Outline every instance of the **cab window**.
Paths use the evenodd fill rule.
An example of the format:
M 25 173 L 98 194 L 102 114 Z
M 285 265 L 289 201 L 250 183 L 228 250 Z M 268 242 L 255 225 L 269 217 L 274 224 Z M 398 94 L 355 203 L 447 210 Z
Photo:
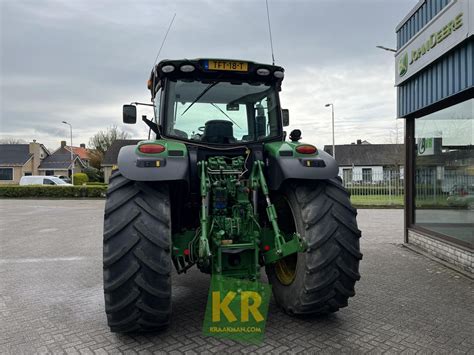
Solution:
M 241 144 L 245 142 L 259 141 L 279 136 L 279 114 L 276 90 L 273 86 L 261 83 L 204 81 L 192 80 L 178 80 L 169 82 L 167 86 L 167 109 L 165 135 L 193 141 L 221 144 Z

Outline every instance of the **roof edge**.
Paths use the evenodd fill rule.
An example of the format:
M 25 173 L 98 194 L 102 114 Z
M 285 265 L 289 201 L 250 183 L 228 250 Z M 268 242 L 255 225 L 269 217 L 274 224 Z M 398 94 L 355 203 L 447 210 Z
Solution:
M 395 32 L 398 32 L 403 26 L 426 1 L 427 0 L 419 0 L 418 2 L 410 11 L 401 21 L 397 26 L 395 29 Z

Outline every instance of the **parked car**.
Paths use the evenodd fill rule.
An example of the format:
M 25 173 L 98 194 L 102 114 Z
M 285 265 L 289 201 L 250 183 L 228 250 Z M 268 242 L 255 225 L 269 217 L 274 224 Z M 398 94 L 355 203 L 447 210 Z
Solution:
M 467 207 L 470 209 L 474 209 L 474 185 L 466 186 L 468 185 L 454 185 L 449 193 L 449 198 L 448 196 L 447 201 L 450 206 Z
M 55 176 L 57 177 L 65 182 L 70 184 L 71 183 L 71 179 L 69 177 L 65 176 Z
M 72 186 L 72 184 L 68 183 L 67 183 L 61 179 L 55 176 L 23 176 L 20 180 L 19 185 L 23 186 L 26 185 L 49 185 L 68 186 Z

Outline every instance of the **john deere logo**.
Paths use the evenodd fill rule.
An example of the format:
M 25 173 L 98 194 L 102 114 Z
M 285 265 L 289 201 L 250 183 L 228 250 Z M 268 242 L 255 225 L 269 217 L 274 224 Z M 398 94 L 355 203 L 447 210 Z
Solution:
M 461 12 L 449 22 L 437 31 L 432 33 L 422 44 L 413 49 L 411 49 L 401 55 L 398 64 L 398 71 L 399 77 L 403 77 L 407 73 L 409 66 L 413 65 L 417 61 L 428 53 L 452 34 L 463 26 L 463 13 Z M 408 51 L 411 54 L 409 59 Z
M 398 69 L 399 71 L 399 75 L 400 77 L 404 76 L 407 72 L 408 68 L 408 53 L 403 53 L 399 61 Z

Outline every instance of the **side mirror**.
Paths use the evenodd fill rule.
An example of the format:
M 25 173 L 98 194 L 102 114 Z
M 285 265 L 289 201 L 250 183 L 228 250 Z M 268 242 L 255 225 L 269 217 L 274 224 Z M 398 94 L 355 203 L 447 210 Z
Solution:
M 292 130 L 289 137 L 292 142 L 298 142 L 301 138 L 301 130 L 297 129 L 293 129 L 295 130 Z
M 128 124 L 136 124 L 137 114 L 136 106 L 132 105 L 123 105 L 123 123 Z
M 282 115 L 283 125 L 284 127 L 289 126 L 289 110 L 287 109 L 282 109 Z

